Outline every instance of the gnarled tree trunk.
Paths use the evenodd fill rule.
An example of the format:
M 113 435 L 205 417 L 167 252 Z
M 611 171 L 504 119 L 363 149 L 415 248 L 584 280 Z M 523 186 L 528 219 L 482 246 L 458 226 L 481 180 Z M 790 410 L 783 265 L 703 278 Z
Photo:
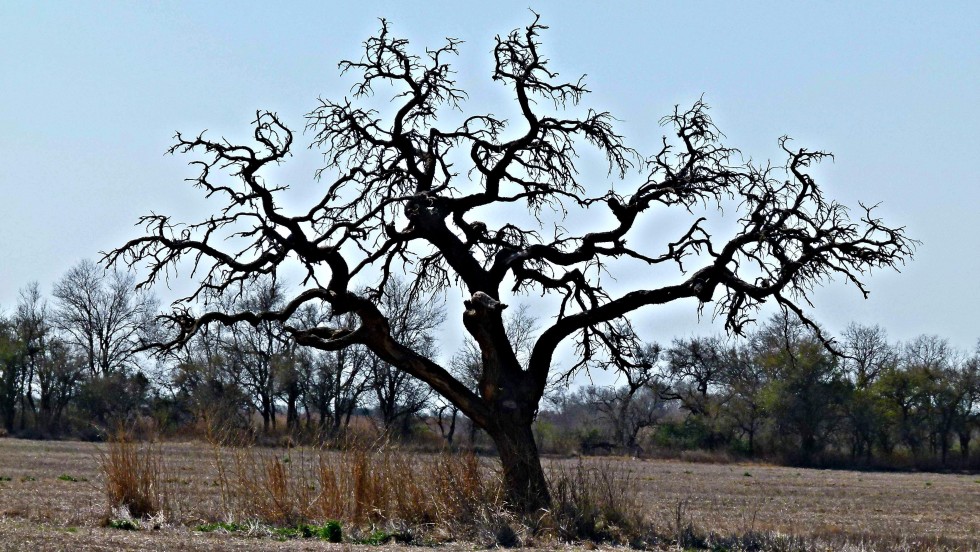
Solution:
M 550 494 L 533 434 L 530 420 L 522 420 L 502 417 L 497 419 L 495 425 L 487 430 L 496 445 L 501 463 L 505 488 L 505 495 L 508 507 L 514 511 L 530 514 L 550 507 Z

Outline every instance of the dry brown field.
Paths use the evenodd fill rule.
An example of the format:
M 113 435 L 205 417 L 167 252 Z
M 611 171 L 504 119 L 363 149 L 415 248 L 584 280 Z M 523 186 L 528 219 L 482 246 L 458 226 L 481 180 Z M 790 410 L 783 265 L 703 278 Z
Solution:
M 757 464 L 708 464 L 624 458 L 548 460 L 551 467 L 584 465 L 610 471 L 627 479 L 641 501 L 646 518 L 668 534 L 679 524 L 724 535 L 764 532 L 813 538 L 821 542 L 849 542 L 848 550 L 934 549 L 980 550 L 980 474 L 887 473 L 798 469 Z M 180 520 L 146 524 L 137 532 L 102 527 L 109 513 L 100 470 L 102 444 L 0 439 L 0 550 L 374 550 L 380 547 L 304 540 L 277 541 L 268 536 L 218 532 L 204 533 L 192 529 L 198 523 L 223 519 L 222 504 L 216 478 L 213 446 L 196 443 L 169 443 L 163 447 L 170 482 L 179 495 L 175 501 Z M 486 543 L 439 544 L 438 549 L 449 551 L 486 548 Z M 552 542 L 537 545 L 549 549 L 574 548 Z M 384 545 L 382 549 L 410 550 L 404 545 Z

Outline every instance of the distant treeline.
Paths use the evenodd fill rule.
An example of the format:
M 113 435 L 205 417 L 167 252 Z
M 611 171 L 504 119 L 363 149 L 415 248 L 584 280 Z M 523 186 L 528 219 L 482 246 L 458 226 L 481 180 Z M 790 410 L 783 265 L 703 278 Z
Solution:
M 742 457 L 760 457 L 794 464 L 857 467 L 980 468 L 980 455 L 970 449 L 980 430 L 980 348 L 971 354 L 956 350 L 946 339 L 925 334 L 904 343 L 891 343 L 883 328 L 852 325 L 830 346 L 839 354 L 833 354 L 817 333 L 792 316 L 775 316 L 745 338 L 736 341 L 721 337 L 677 339 L 667 349 L 649 345 L 650 369 L 636 370 L 625 384 L 609 387 L 587 387 L 553 398 L 556 409 L 538 418 L 540 440 L 552 448 L 569 430 L 577 433 L 577 445 L 586 450 L 640 451 L 657 454 L 696 450 Z
M 102 438 L 119 425 L 150 428 L 157 433 L 201 437 L 218 432 L 274 442 L 281 437 L 319 441 L 365 433 L 430 445 L 491 446 L 451 404 L 444 403 L 423 384 L 357 346 L 331 353 L 296 346 L 279 323 L 205 327 L 185 346 L 160 357 L 141 352 L 141 344 L 161 340 L 166 332 L 157 319 L 158 303 L 152 296 L 134 290 L 134 278 L 85 261 L 72 268 L 56 283 L 49 300 L 34 283 L 23 288 L 16 307 L 0 316 L 0 433 L 36 438 Z M 544 453 L 704 454 L 714 457 L 759 458 L 809 465 L 980 469 L 980 456 L 970 445 L 980 431 L 980 349 L 969 354 L 955 349 L 942 337 L 924 335 L 904 343 L 890 343 L 883 328 L 852 325 L 832 344 L 791 315 L 773 317 L 748 336 L 735 340 L 721 337 L 677 339 L 668 346 L 643 344 L 627 366 L 619 365 L 616 385 L 554 388 L 536 423 L 537 442 Z M 399 341 L 434 354 L 437 344 L 435 337 L 445 313 L 439 300 L 414 298 L 405 282 L 392 280 L 380 299 Z M 217 307 L 232 310 L 269 310 L 285 300 L 281 285 L 263 279 Z M 476 387 L 481 353 L 471 343 L 451 357 L 450 368 L 464 384 Z M 533 343 L 534 319 L 519 308 L 507 323 L 518 356 Z M 296 325 L 317 326 L 330 313 L 308 305 L 294 315 Z

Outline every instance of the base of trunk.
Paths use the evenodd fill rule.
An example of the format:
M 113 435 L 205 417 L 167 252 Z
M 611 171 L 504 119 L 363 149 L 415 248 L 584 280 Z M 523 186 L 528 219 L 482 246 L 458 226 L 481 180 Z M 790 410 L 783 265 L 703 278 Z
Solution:
M 520 514 L 532 514 L 551 507 L 551 498 L 530 424 L 518 424 L 501 424 L 491 435 L 497 447 L 502 466 L 505 489 L 505 496 L 508 508 Z

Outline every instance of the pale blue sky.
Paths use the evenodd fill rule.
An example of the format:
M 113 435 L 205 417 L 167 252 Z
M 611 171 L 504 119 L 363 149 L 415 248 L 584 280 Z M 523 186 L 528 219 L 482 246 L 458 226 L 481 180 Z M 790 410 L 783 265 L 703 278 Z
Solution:
M 882 203 L 881 214 L 889 223 L 906 225 L 910 235 L 924 242 L 902 274 L 878 273 L 868 280 L 873 299 L 862 301 L 856 290 L 834 283 L 815 293 L 816 318 L 837 332 L 851 320 L 884 325 L 895 340 L 929 332 L 949 337 L 958 347 L 972 348 L 980 334 L 980 216 L 980 180 L 976 167 L 980 121 L 980 2 L 865 2 L 631 2 L 343 2 L 278 3 L 18 2 L 0 0 L 0 301 L 0 308 L 11 309 L 22 286 L 37 279 L 45 290 L 74 263 L 136 236 L 136 217 L 154 210 L 188 220 L 205 214 L 199 195 L 180 182 L 191 174 L 186 158 L 163 156 L 176 130 L 245 138 L 256 108 L 275 110 L 297 130 L 318 95 L 337 98 L 346 94 L 351 81 L 337 76 L 336 61 L 360 55 L 360 42 L 376 30 L 378 16 L 392 20 L 394 33 L 410 38 L 417 47 L 438 46 L 446 35 L 465 40 L 457 66 L 473 111 L 507 112 L 507 96 L 489 81 L 493 35 L 530 23 L 530 5 L 551 28 L 543 35 L 544 50 L 564 76 L 588 75 L 589 105 L 612 111 L 631 145 L 649 153 L 664 132 L 656 122 L 677 104 L 688 105 L 703 93 L 728 141 L 755 159 L 778 157 L 776 138 L 788 133 L 799 145 L 833 151 L 837 159 L 817 171 L 828 194 L 856 207 L 857 200 Z M 641 326 L 650 339 L 717 331 L 707 323 L 698 324 L 690 304 L 645 315 Z M 294 187 L 311 186 L 317 155 L 299 150 L 284 172 Z

